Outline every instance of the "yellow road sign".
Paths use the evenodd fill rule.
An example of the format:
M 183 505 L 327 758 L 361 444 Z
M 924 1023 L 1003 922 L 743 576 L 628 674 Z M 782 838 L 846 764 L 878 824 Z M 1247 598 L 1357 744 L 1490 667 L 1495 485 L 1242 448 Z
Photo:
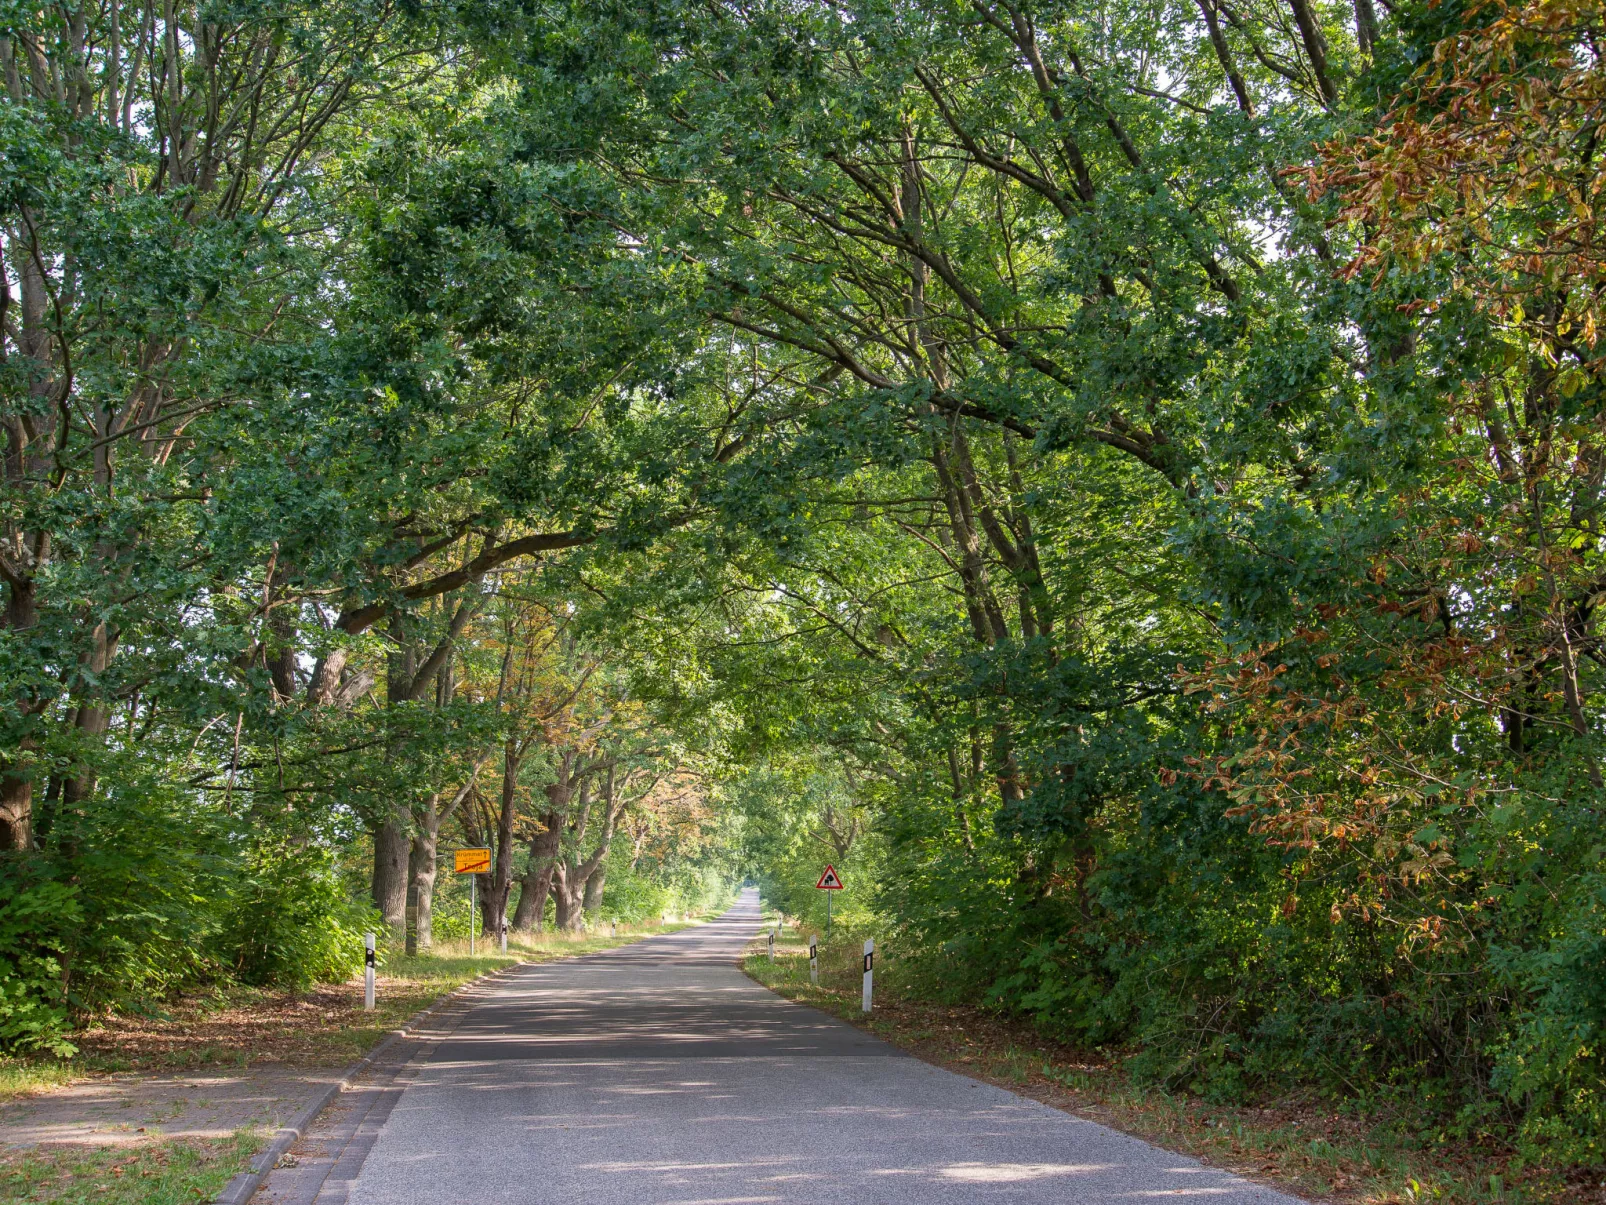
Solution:
M 487 848 L 455 850 L 455 873 L 489 873 L 491 868 L 491 850 Z

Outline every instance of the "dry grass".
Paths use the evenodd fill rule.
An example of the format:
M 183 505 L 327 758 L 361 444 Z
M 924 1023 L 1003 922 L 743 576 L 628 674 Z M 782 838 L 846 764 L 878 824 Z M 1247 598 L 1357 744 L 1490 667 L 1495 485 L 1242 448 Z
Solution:
M 1517 1167 L 1508 1150 L 1423 1144 L 1388 1118 L 1335 1108 L 1334 1102 L 1308 1097 L 1262 1102 L 1261 1107 L 1226 1107 L 1132 1083 L 1117 1061 L 1045 1040 L 1029 1023 L 976 1010 L 929 1003 L 899 989 L 897 974 L 886 974 L 889 951 L 878 950 L 875 1009 L 868 1019 L 860 1012 L 861 956 L 858 943 L 842 939 L 821 948 L 821 984 L 809 985 L 806 940 L 788 933 L 772 965 L 758 943 L 743 963 L 748 975 L 779 993 L 847 1020 L 929 1062 L 995 1084 L 1257 1180 L 1314 1199 L 1357 1205 L 1521 1205 L 1606 1203 L 1606 1174 Z

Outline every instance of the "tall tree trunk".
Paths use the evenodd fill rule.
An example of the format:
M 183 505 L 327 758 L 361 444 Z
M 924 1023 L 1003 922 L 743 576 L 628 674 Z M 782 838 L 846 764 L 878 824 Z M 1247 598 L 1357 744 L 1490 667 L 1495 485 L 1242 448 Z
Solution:
M 406 897 L 409 872 L 410 843 L 406 828 L 398 819 L 391 817 L 374 832 L 374 862 L 372 882 L 373 901 L 381 913 L 383 925 L 398 938 L 405 937 L 405 921 Z
M 19 741 L 17 750 L 9 755 L 0 752 L 0 762 L 6 769 L 0 776 L 0 851 L 23 851 L 33 848 L 33 775 L 27 768 L 18 765 L 18 754 L 26 755 L 34 746 L 32 739 L 25 737 Z M 32 628 L 37 621 L 35 582 L 31 578 L 13 574 L 8 567 L 5 573 L 7 591 L 5 626 L 13 632 Z M 33 712 L 38 705 L 30 693 L 16 701 L 17 710 L 24 714 Z
M 545 905 L 551 891 L 554 868 L 561 846 L 563 823 L 568 811 L 574 783 L 575 751 L 566 747 L 561 754 L 554 781 L 544 788 L 550 805 L 541 819 L 543 829 L 531 839 L 529 866 L 515 919 L 515 927 L 521 931 L 541 931 L 544 926 Z
M 551 888 L 557 853 L 561 839 L 561 812 L 551 811 L 541 817 L 544 829 L 531 840 L 529 867 L 523 882 L 521 895 L 512 928 L 522 932 L 541 932 L 544 927 L 545 907 Z
M 92 628 L 90 648 L 83 659 L 84 668 L 97 679 L 108 670 L 116 651 L 117 637 L 103 620 Z M 85 702 L 77 708 L 74 717 L 74 725 L 81 734 L 95 739 L 84 744 L 87 749 L 109 730 L 112 709 L 103 702 Z M 70 806 L 87 800 L 93 793 L 95 782 L 94 771 L 80 765 L 77 772 L 65 782 L 64 801 Z
M 574 872 L 576 868 L 559 860 L 553 875 L 553 894 L 555 905 L 555 928 L 562 933 L 578 929 L 581 915 L 580 899 L 583 883 Z
M 583 906 L 585 913 L 594 920 L 598 917 L 603 901 L 607 868 L 604 859 L 587 879 L 585 885 Z
M 484 887 L 482 933 L 487 936 L 497 936 L 506 922 L 512 882 L 512 838 L 518 775 L 523 760 L 519 741 L 510 735 L 504 747 L 504 767 L 500 807 L 498 815 L 493 871 Z
M 411 886 L 415 900 L 415 931 L 418 950 L 432 949 L 432 905 L 438 865 L 437 856 L 440 819 L 437 807 L 439 795 L 431 795 L 419 815 L 412 842 L 410 861 Z
M 411 879 L 410 864 L 411 841 L 409 836 L 405 804 L 394 802 L 374 833 L 373 899 L 382 916 L 383 923 L 397 939 L 405 938 L 407 894 Z M 404 615 L 391 616 L 389 629 L 396 648 L 386 657 L 386 696 L 388 706 L 396 707 L 409 700 L 417 668 L 417 652 Z
M 585 860 L 574 867 L 569 876 L 572 891 L 579 901 L 575 916 L 575 924 L 582 914 L 589 914 L 594 920 L 601 906 L 606 875 L 606 860 L 618 822 L 624 810 L 624 798 L 617 788 L 615 763 L 610 762 L 602 786 L 603 818 L 601 834 L 597 846 Z

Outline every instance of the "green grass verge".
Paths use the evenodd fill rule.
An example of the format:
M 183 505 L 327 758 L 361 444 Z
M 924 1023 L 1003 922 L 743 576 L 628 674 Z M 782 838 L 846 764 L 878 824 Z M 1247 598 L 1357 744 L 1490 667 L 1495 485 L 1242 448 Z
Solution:
M 80 1077 L 81 1071 L 68 1062 L 31 1060 L 20 1058 L 0 1057 L 0 1103 L 19 1097 L 65 1085 Z
M 243 1131 L 228 1139 L 211 1141 L 178 1139 L 107 1148 L 55 1147 L 0 1152 L 0 1202 L 62 1205 L 191 1205 L 212 1200 L 262 1146 L 265 1138 L 253 1131 Z

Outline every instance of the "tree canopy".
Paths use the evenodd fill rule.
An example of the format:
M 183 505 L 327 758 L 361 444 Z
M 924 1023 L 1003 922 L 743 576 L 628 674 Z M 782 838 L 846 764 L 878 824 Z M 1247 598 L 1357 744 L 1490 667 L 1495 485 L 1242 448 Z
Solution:
M 1602 15 L 1575 0 L 1171 0 L 1157 4 L 1005 0 L 235 4 L 67 1 L 0 11 L 0 390 L 4 421 L 0 753 L 0 1044 L 66 1050 L 74 1018 L 229 978 L 293 984 L 347 974 L 361 924 L 431 943 L 440 842 L 490 846 L 486 931 L 709 904 L 745 875 L 795 915 L 822 909 L 811 884 L 827 859 L 851 875 L 850 917 L 891 930 L 936 990 L 1029 1016 L 1055 1036 L 1127 1052 L 1140 1074 L 1224 1100 L 1296 1085 L 1405 1102 L 1460 1139 L 1495 1137 L 1562 1165 L 1606 1159 L 1603 845 L 1606 361 L 1601 357 Z

